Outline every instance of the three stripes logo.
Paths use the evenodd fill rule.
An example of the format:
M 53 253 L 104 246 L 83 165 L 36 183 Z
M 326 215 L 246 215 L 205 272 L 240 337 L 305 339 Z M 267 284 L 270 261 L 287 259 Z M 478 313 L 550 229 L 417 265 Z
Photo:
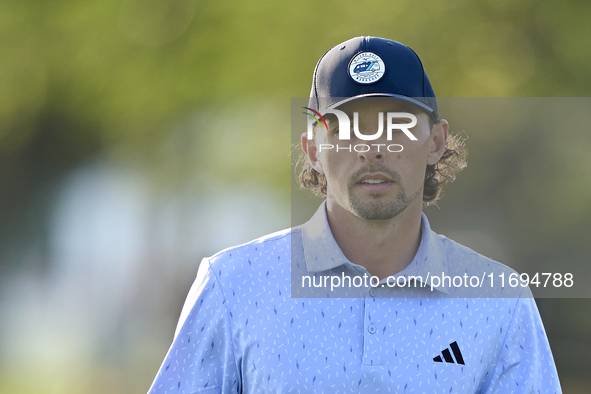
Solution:
M 465 363 L 462 355 L 458 345 L 456 341 L 455 341 L 448 346 L 451 348 L 457 364 L 465 365 Z M 436 362 L 443 362 L 441 355 L 442 355 L 446 363 L 455 363 L 448 347 L 441 352 L 442 353 L 432 359 Z

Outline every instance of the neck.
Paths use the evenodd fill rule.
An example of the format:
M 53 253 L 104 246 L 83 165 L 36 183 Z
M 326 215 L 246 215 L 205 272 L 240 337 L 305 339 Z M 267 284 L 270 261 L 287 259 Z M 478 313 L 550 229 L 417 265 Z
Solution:
M 370 274 L 382 279 L 400 272 L 411 263 L 419 247 L 421 236 L 421 221 L 422 195 L 419 195 L 406 209 L 394 218 L 386 220 L 367 220 L 360 218 L 331 200 L 327 200 L 327 217 L 331 230 L 336 241 L 345 256 L 351 262 L 364 266 Z

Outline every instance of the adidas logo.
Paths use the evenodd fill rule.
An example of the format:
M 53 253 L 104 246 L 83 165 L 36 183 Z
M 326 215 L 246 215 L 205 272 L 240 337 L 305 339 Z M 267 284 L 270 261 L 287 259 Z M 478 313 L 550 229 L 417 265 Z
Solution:
M 455 341 L 449 345 L 452 351 L 457 363 L 460 364 L 465 365 L 464 360 L 458 345 L 456 341 Z M 455 363 L 453 358 L 448 347 L 441 352 L 446 363 Z M 439 355 L 435 357 L 432 359 L 436 362 L 443 362 L 441 355 Z

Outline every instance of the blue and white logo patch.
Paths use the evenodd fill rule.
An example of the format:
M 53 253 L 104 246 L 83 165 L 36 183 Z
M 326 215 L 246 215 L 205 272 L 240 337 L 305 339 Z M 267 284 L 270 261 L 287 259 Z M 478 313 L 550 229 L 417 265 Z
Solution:
M 358 84 L 372 84 L 377 82 L 384 76 L 385 70 L 385 65 L 382 59 L 376 54 L 372 52 L 363 52 L 356 55 L 349 64 L 348 72 L 350 77 Z

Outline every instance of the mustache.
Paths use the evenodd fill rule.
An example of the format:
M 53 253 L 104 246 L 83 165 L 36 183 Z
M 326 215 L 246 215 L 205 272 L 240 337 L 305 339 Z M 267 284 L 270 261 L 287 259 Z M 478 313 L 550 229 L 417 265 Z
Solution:
M 396 182 L 400 182 L 400 177 L 399 173 L 386 167 L 382 164 L 374 164 L 363 167 L 350 176 L 348 186 L 351 187 L 355 185 L 363 175 L 370 173 L 376 173 L 380 172 L 385 174 L 389 177 Z

